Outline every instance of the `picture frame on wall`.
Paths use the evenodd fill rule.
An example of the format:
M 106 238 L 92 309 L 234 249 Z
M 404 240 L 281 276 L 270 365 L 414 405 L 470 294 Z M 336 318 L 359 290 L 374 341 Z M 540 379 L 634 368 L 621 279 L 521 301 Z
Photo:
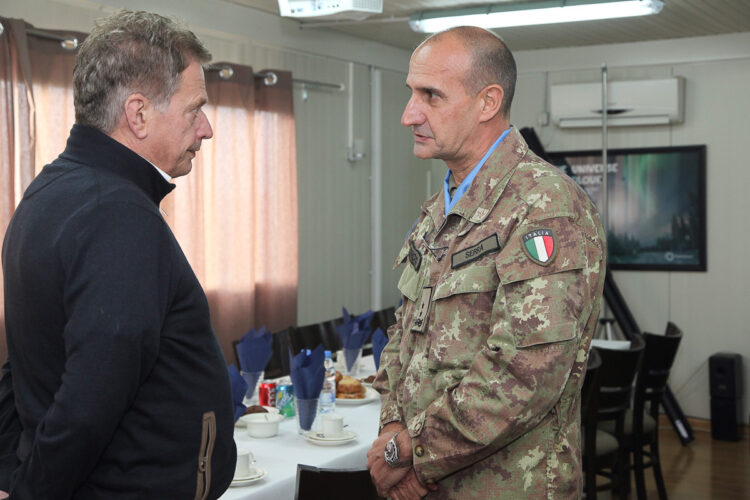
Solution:
M 608 198 L 608 262 L 611 270 L 707 271 L 706 218 L 706 145 L 623 149 L 608 150 L 607 186 Z M 603 202 L 602 177 L 602 151 L 585 151 L 547 152 L 550 161 L 569 175 L 586 191 L 599 208 Z

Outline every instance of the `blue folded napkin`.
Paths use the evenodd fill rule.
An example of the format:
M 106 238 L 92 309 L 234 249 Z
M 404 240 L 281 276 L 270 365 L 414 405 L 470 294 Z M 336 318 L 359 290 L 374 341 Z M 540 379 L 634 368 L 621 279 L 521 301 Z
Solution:
M 230 380 L 232 396 L 234 407 L 234 421 L 236 422 L 244 413 L 246 409 L 245 405 L 243 403 L 243 399 L 247 390 L 247 384 L 234 365 L 228 365 L 228 371 Z
M 318 401 L 325 377 L 324 356 L 324 349 L 322 345 L 318 345 L 314 350 L 305 349 L 290 359 L 290 374 L 294 390 L 297 416 L 301 428 L 306 431 L 310 430 L 317 414 Z
M 273 339 L 271 332 L 266 331 L 265 325 L 256 331 L 252 329 L 240 339 L 236 347 L 239 362 L 241 371 L 250 373 L 263 371 L 272 355 Z
M 360 330 L 369 332 L 371 328 L 371 323 L 374 316 L 374 310 L 369 310 L 357 316 L 351 315 L 349 313 L 345 307 L 342 307 L 342 313 L 344 324 L 351 324 L 352 322 L 356 322 Z
M 378 327 L 372 335 L 372 344 L 373 356 L 376 368 L 376 370 L 379 369 L 380 359 L 382 351 L 388 342 L 388 338 L 383 331 Z
M 349 315 L 347 309 L 342 307 L 344 319 L 344 323 L 336 327 L 336 331 L 340 337 L 346 360 L 347 369 L 351 370 L 353 365 L 358 357 L 362 347 L 369 337 L 372 318 L 374 313 L 370 310 L 358 316 Z
M 290 360 L 290 375 L 294 389 L 295 397 L 302 399 L 315 399 L 319 397 L 325 376 L 324 357 L 324 349 L 322 345 L 318 345 L 314 350 L 304 350 L 299 353 Z
M 362 347 L 369 336 L 371 323 L 374 312 L 370 310 L 358 316 L 349 315 L 346 308 L 342 308 L 344 313 L 344 323 L 335 327 L 341 341 L 343 349 L 358 349 Z

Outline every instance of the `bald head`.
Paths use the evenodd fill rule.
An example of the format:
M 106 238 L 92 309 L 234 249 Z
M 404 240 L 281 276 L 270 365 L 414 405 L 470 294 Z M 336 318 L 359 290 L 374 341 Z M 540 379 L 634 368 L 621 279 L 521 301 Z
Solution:
M 426 39 L 417 49 L 429 45 L 450 39 L 457 40 L 461 43 L 471 58 L 469 70 L 463 78 L 464 86 L 469 93 L 476 95 L 488 85 L 497 84 L 501 86 L 504 92 L 501 113 L 508 118 L 515 89 L 517 73 L 515 61 L 511 52 L 500 38 L 490 31 L 481 28 L 470 26 L 462 26 L 449 29 L 435 34 Z

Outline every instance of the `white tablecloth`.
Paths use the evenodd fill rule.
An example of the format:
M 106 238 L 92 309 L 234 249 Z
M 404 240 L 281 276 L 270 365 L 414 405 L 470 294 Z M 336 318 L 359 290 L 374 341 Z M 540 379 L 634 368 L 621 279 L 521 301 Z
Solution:
M 268 471 L 268 475 L 258 482 L 242 487 L 230 487 L 220 500 L 237 500 L 241 499 L 262 500 L 281 500 L 294 499 L 297 464 L 303 464 L 328 468 L 357 468 L 364 467 L 366 463 L 366 453 L 377 436 L 380 402 L 376 400 L 367 404 L 356 406 L 345 406 L 337 403 L 336 412 L 344 417 L 345 428 L 358 434 L 357 440 L 338 446 L 320 446 L 310 443 L 297 433 L 295 418 L 285 419 L 280 425 L 279 434 L 272 438 L 261 439 L 249 437 L 245 428 L 235 428 L 235 439 L 239 446 L 248 446 L 254 454 L 257 467 L 261 467 Z

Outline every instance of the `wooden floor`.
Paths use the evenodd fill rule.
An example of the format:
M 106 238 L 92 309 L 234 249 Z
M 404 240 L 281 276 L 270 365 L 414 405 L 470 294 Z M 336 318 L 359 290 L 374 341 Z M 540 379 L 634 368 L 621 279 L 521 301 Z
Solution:
M 686 446 L 682 446 L 676 433 L 667 420 L 661 427 L 659 435 L 661 462 L 669 500 L 717 500 L 750 499 L 750 443 L 746 425 L 744 439 L 736 442 L 713 440 L 710 431 L 710 424 L 706 421 L 695 421 L 691 419 L 695 440 Z M 648 499 L 658 499 L 652 469 L 646 469 L 646 482 Z M 635 487 L 633 483 L 630 498 L 635 498 Z

